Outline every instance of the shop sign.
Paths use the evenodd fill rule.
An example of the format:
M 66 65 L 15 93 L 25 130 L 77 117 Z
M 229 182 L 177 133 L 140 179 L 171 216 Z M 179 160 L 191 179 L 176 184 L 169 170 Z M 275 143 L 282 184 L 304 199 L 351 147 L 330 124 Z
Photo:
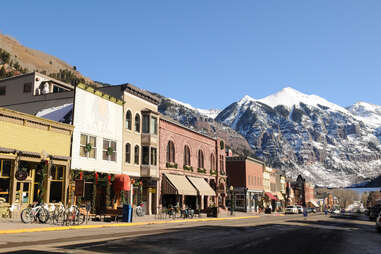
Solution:
M 84 196 L 84 180 L 77 179 L 76 181 L 75 179 L 75 196 Z
M 148 191 L 151 193 L 155 194 L 156 192 L 156 188 L 148 188 Z
M 27 172 L 24 170 L 18 169 L 20 170 L 17 170 L 15 174 L 15 178 L 19 181 L 24 181 L 27 177 Z

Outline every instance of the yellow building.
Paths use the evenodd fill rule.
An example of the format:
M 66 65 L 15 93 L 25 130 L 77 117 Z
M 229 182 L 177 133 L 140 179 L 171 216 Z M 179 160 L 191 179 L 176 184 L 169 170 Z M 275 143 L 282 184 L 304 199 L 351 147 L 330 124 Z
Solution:
M 69 182 L 70 167 L 70 156 L 71 138 L 74 126 L 70 125 L 48 120 L 7 109 L 0 108 L 0 206 L 5 206 L 14 204 L 22 206 L 41 200 L 45 202 L 54 203 L 61 202 L 66 203 L 66 195 Z

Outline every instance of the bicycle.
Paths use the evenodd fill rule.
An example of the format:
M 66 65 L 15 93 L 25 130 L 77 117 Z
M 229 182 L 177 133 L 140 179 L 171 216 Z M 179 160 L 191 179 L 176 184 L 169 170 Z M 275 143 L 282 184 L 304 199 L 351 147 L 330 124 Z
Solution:
M 136 215 L 140 217 L 144 216 L 145 214 L 144 203 L 140 203 L 136 208 Z
M 86 217 L 82 212 L 81 214 L 80 210 L 77 205 L 73 205 L 65 209 L 64 214 L 64 224 L 69 225 L 73 225 L 77 224 L 78 225 L 82 224 L 86 221 Z
M 38 220 L 40 223 L 45 224 L 49 219 L 49 212 L 46 204 L 42 203 L 41 204 L 35 203 L 36 204 L 29 205 L 27 208 L 23 209 L 20 216 L 23 223 L 30 223 L 34 222 Z

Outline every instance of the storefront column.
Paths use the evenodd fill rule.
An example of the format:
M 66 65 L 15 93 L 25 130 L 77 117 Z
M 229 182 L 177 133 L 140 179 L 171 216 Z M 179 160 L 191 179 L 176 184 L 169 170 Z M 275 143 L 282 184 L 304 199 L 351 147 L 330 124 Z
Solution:
M 63 200 L 63 204 L 66 205 L 67 205 L 70 194 L 69 196 L 69 185 L 71 180 L 73 180 L 74 179 L 70 179 L 71 173 L 70 167 L 70 163 L 68 160 L 65 165 L 64 178 L 64 187 Z
M 200 210 L 204 210 L 204 195 L 201 195 L 200 200 L 201 201 L 200 204 Z
M 11 205 L 15 203 L 16 199 L 16 191 L 17 181 L 15 177 L 17 171 L 19 167 L 19 158 L 18 155 L 14 161 L 14 167 L 12 169 L 10 178 L 11 180 L 10 197 L 10 203 Z
M 130 190 L 129 194 L 130 193 L 129 203 L 132 207 L 133 205 L 133 184 L 130 184 Z
M 151 188 L 148 188 L 148 215 L 152 215 L 152 192 Z
M 185 207 L 185 195 L 181 195 L 181 200 L 182 202 L 181 209 L 183 209 L 184 211 Z
M 52 160 L 48 160 L 47 170 L 47 174 L 46 175 L 44 180 L 43 178 L 43 183 L 45 186 L 46 193 L 45 194 L 43 198 L 45 203 L 49 203 L 50 197 L 50 182 L 51 168 L 53 165 Z

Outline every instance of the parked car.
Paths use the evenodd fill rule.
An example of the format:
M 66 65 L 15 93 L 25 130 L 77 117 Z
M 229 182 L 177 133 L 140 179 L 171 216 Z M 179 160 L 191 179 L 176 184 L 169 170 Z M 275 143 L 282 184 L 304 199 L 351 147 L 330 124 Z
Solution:
M 303 207 L 300 205 L 296 205 L 297 209 L 298 209 L 298 213 L 301 214 L 303 213 Z
M 298 214 L 298 208 L 295 206 L 287 206 L 285 210 L 285 214 Z
M 335 209 L 331 212 L 334 214 L 340 214 L 340 210 L 339 209 Z
M 381 212 L 380 212 L 376 220 L 376 228 L 377 232 L 381 233 Z

